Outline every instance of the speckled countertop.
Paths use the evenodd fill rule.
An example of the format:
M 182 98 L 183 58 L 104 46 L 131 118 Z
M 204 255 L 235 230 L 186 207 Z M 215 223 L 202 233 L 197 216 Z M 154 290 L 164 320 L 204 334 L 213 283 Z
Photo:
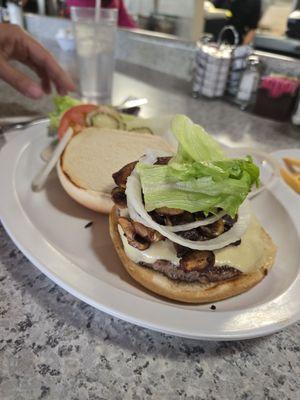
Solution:
M 34 267 L 13 244 L 1 226 L 0 229 L 0 400 L 43 399 L 101 400 L 106 399 L 200 399 L 300 399 L 300 322 L 272 336 L 241 342 L 209 342 L 189 340 L 168 336 L 137 327 L 111 317 L 81 302 L 54 284 Z M 222 141 L 256 146 L 269 151 L 282 148 L 300 147 L 300 129 L 246 114 L 227 104 L 217 101 L 194 100 L 189 95 L 186 84 L 142 68 L 120 64 L 116 75 L 114 95 L 115 103 L 128 95 L 145 96 L 149 99 L 149 104 L 143 108 L 143 116 L 159 113 L 187 113 L 196 121 L 200 122 Z M 46 112 L 51 106 L 48 97 L 39 103 L 26 100 L 4 84 L 0 82 L 0 117 Z M 72 56 L 63 55 L 55 46 L 50 46 L 65 66 L 72 65 Z

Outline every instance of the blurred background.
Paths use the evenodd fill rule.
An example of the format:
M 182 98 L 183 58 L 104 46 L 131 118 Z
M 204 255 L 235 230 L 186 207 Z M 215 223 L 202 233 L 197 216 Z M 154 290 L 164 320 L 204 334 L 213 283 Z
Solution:
M 198 0 L 146 0 L 122 0 L 128 13 L 134 22 L 136 28 L 141 29 L 153 34 L 158 33 L 189 41 L 194 41 L 200 38 L 203 33 L 211 33 L 216 39 L 222 27 L 231 22 L 231 3 L 238 3 L 234 0 L 220 1 L 214 0 L 208 1 Z M 246 8 L 254 3 L 259 4 L 260 10 L 254 42 L 255 48 L 296 55 L 300 53 L 300 22 L 300 0 L 256 0 L 244 2 Z M 2 0 L 1 3 L 3 7 L 13 3 L 22 7 L 24 11 L 37 14 L 68 18 L 68 6 L 73 2 L 66 0 L 24 0 L 7 2 Z M 79 0 L 75 4 L 81 4 Z M 4 15 L 4 19 L 8 17 Z

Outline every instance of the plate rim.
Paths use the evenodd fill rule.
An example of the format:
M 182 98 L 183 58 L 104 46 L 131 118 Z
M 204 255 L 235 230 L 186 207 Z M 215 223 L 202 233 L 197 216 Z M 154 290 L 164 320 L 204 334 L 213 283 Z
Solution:
M 161 324 L 150 322 L 146 319 L 133 317 L 122 312 L 112 308 L 106 304 L 95 303 L 95 301 L 76 289 L 77 288 L 65 282 L 65 279 L 61 278 L 51 271 L 37 256 L 33 254 L 30 247 L 30 243 L 24 246 L 24 239 L 20 238 L 20 232 L 13 232 L 11 219 L 3 212 L 5 200 L 0 201 L 0 216 L 3 226 L 10 237 L 17 246 L 30 261 L 44 274 L 50 279 L 75 297 L 100 310 L 115 317 L 145 328 L 165 333 L 166 334 L 200 340 L 235 340 L 248 339 L 256 337 L 265 336 L 278 331 L 300 319 L 300 309 L 290 317 L 281 321 L 274 322 L 266 326 L 233 332 L 233 331 L 207 335 L 205 332 L 192 332 L 185 329 L 161 327 Z M 3 147 L 0 152 L 0 181 L 9 184 L 9 176 L 14 177 L 15 172 L 19 158 L 26 145 L 30 145 L 31 141 L 37 138 L 36 128 L 32 127 L 25 132 L 16 136 Z M 152 300 L 139 298 L 141 302 L 151 304 L 152 308 L 162 307 L 177 310 L 177 313 L 186 315 L 191 312 L 204 313 L 206 317 L 211 316 L 211 318 L 219 313 L 228 315 L 241 312 L 241 310 L 215 311 L 189 310 L 151 301 Z M 19 148 L 17 158 L 13 159 L 8 157 L 9 150 L 12 152 L 15 147 Z M 114 287 L 114 290 L 120 292 L 128 298 L 136 298 L 136 296 Z M 66 260 L 74 266 L 76 265 L 64 255 L 59 253 L 65 263 Z M 252 312 L 262 307 L 259 305 L 248 309 Z M 10 170 L 6 164 L 5 174 L 3 166 L 7 160 L 10 165 Z M 13 187 L 13 192 L 16 196 L 15 201 L 19 202 L 15 187 Z M 110 283 L 102 282 L 103 286 L 113 287 Z M 29 220 L 28 222 L 34 230 L 39 231 Z M 19 211 L 24 214 L 21 204 L 19 204 Z M 300 274 L 298 274 L 297 279 L 300 288 Z M 41 129 L 40 136 L 45 136 L 45 132 Z M 47 244 L 47 239 L 40 235 L 40 236 Z M 89 276 L 88 273 L 80 269 L 81 272 Z M 265 305 L 275 302 L 272 300 Z M 295 228 L 299 235 L 299 231 L 295 225 Z M 298 211 L 300 218 L 300 207 Z M 14 175 L 9 175 L 9 172 Z

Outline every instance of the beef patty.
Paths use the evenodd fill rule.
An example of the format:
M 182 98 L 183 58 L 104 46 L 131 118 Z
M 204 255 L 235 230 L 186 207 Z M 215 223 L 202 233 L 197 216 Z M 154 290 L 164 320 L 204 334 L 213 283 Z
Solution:
M 152 264 L 141 262 L 140 265 L 145 267 L 150 268 L 164 275 L 173 280 L 187 282 L 197 282 L 205 284 L 212 282 L 219 282 L 228 280 L 233 279 L 241 275 L 242 272 L 232 267 L 226 266 L 210 266 L 200 271 L 199 270 L 193 271 L 185 271 L 181 266 L 176 266 L 170 262 L 165 260 L 158 260 Z

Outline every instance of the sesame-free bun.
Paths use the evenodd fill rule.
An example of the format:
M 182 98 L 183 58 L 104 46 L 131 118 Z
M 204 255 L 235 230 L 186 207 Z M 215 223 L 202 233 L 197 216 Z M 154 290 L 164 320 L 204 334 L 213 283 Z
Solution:
M 110 213 L 110 218 L 109 222 L 110 228 L 110 234 L 116 250 L 121 261 L 124 267 L 133 279 L 151 291 L 164 297 L 186 303 L 203 303 L 214 302 L 228 298 L 242 293 L 250 289 L 262 280 L 266 275 L 273 265 L 276 253 L 276 247 L 270 237 L 264 229 L 260 227 L 257 233 L 264 243 L 265 253 L 262 264 L 257 266 L 257 271 L 247 274 L 243 274 L 234 279 L 215 283 L 203 284 L 196 282 L 190 283 L 172 280 L 161 273 L 153 270 L 149 268 L 138 265 L 128 258 L 124 250 L 123 245 L 118 229 L 118 220 L 119 212 L 117 208 L 113 207 Z
M 109 213 L 113 204 L 111 200 L 111 191 L 115 185 L 112 178 L 112 174 L 116 172 L 126 164 L 141 157 L 147 150 L 151 149 L 158 150 L 170 153 L 172 151 L 168 143 L 158 136 L 147 134 L 102 128 L 90 127 L 83 130 L 71 139 L 66 148 L 57 165 L 57 171 L 60 182 L 67 193 L 76 201 L 86 207 L 93 210 L 104 213 Z

